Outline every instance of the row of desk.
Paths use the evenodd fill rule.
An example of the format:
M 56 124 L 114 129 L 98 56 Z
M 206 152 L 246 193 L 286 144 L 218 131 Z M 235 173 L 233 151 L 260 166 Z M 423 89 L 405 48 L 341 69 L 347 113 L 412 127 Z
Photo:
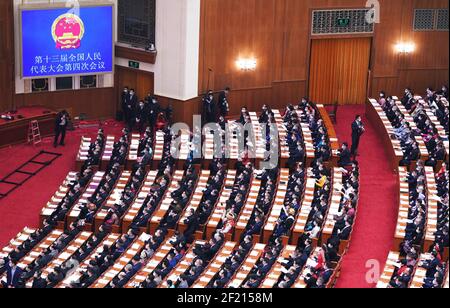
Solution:
M 207 239 L 211 238 L 218 226 L 223 216 L 226 209 L 226 203 L 229 199 L 233 190 L 233 186 L 234 186 L 237 174 L 237 170 L 228 170 L 225 177 L 224 183 L 216 204 L 206 224 L 206 233 L 205 235 Z
M 194 248 L 198 245 L 203 245 L 207 242 L 199 240 L 201 241 L 195 241 L 186 252 L 182 259 L 178 262 L 177 266 L 165 277 L 159 286 L 159 288 L 167 288 L 169 287 L 168 282 L 169 280 L 173 282 L 175 284 L 178 280 L 180 276 L 181 275 L 185 273 L 193 264 L 194 260 L 196 256 L 194 252 Z
M 340 147 L 339 141 L 337 137 L 337 134 L 334 127 L 333 123 L 330 118 L 328 112 L 323 104 L 317 104 L 316 107 L 319 114 L 324 123 L 325 128 L 326 128 L 330 144 L 330 146 L 332 154 L 332 166 L 337 166 L 338 164 L 339 157 L 337 153 L 339 151 Z
M 18 247 L 22 245 L 23 243 L 29 239 L 32 233 L 33 235 L 36 231 L 36 229 L 25 227 L 24 229 L 17 234 L 15 238 L 11 239 L 8 244 L 0 251 L 0 259 L 2 259 L 6 257 Z
M 395 103 L 400 112 L 403 114 L 405 120 L 409 123 L 410 127 L 413 131 L 417 131 L 418 129 L 415 122 L 413 118 L 408 112 L 401 102 L 397 100 L 396 99 Z M 420 137 L 418 136 L 414 138 L 418 146 L 420 153 L 420 159 L 426 162 L 429 158 L 429 153 L 426 146 L 424 140 Z
M 78 282 L 84 273 L 90 265 L 91 261 L 94 261 L 97 256 L 101 255 L 104 251 L 105 246 L 109 248 L 114 244 L 115 244 L 120 237 L 120 235 L 115 233 L 111 233 L 101 241 L 101 243 L 91 253 L 73 272 L 65 277 L 64 280 L 59 283 L 55 288 L 70 288 L 73 282 Z
M 64 263 L 70 259 L 88 239 L 92 236 L 92 232 L 80 232 L 71 242 L 68 246 L 63 249 L 50 263 L 48 263 L 46 267 L 42 269 L 42 273 L 40 277 L 45 279 L 54 272 L 55 268 L 60 267 Z M 26 282 L 26 288 L 31 288 L 33 284 L 33 277 Z
M 387 151 L 389 156 L 393 172 L 397 172 L 399 167 L 400 162 L 403 158 L 404 154 L 401 146 L 400 141 L 392 137 L 394 133 L 394 129 L 391 124 L 380 104 L 374 99 L 368 99 L 366 106 L 366 115 L 368 119 L 373 125 L 378 134 L 383 140 L 385 150 Z
M 110 268 L 105 271 L 89 288 L 105 288 L 125 267 L 135 256 L 139 255 L 141 251 L 144 247 L 146 242 L 150 239 L 150 235 L 146 234 L 147 233 L 142 233 L 139 237 L 134 240 L 129 247 Z
M 138 160 L 140 153 L 138 153 L 141 139 L 141 134 L 132 133 L 130 138 L 128 151 L 125 162 L 124 169 L 131 170 Z M 155 133 L 155 140 L 153 146 L 153 156 L 151 168 L 155 169 L 160 161 L 163 160 L 165 144 L 165 134 L 162 130 Z M 106 170 L 111 160 L 116 140 L 116 137 L 110 135 L 106 137 L 104 148 L 102 150 L 100 163 L 98 167 L 99 170 Z M 84 136 L 81 139 L 80 146 L 76 158 L 75 169 L 80 170 L 89 157 L 89 149 L 93 140 L 92 138 Z M 183 131 L 180 137 L 180 147 L 177 149 L 172 149 L 174 153 L 178 153 L 181 166 L 186 160 L 190 151 L 190 136 L 188 132 Z
M 69 172 L 65 179 L 58 189 L 47 204 L 43 207 L 40 213 L 40 225 L 42 226 L 45 219 L 49 217 L 54 214 L 60 204 L 67 194 L 69 190 L 69 185 L 75 181 L 77 176 L 77 172 Z M 60 227 L 64 227 L 62 224 Z
M 315 191 L 316 185 L 316 180 L 312 174 L 312 170 L 313 169 L 309 168 L 307 173 L 307 177 L 303 199 L 293 230 L 291 244 L 297 244 L 299 239 L 301 235 L 305 233 L 305 228 L 308 221 L 309 216 L 312 209 L 312 204 L 314 200 Z
M 159 171 L 149 171 L 140 189 L 137 193 L 135 198 L 129 208 L 121 218 L 122 224 L 122 233 L 126 233 L 144 205 L 144 203 L 148 195 L 150 194 L 152 186 L 156 184 L 157 176 Z
M 211 174 L 210 170 L 202 170 L 200 174 L 195 188 L 188 204 L 184 210 L 180 217 L 181 217 L 178 222 L 178 231 L 185 232 L 187 228 L 185 221 L 188 217 L 190 212 L 192 211 L 196 212 L 200 205 L 203 198 L 204 193 L 207 187 Z
M 173 200 L 172 196 L 172 192 L 178 189 L 179 185 L 183 178 L 185 172 L 182 170 L 176 170 L 172 176 L 172 180 L 169 187 L 166 192 L 165 195 L 150 219 L 150 233 L 154 233 L 157 229 L 160 223 L 163 219 L 167 213 Z
M 290 175 L 289 169 L 280 169 L 280 174 L 278 180 L 278 184 L 276 188 L 276 193 L 274 198 L 272 207 L 269 213 L 265 223 L 263 229 L 262 237 L 264 242 L 267 243 L 275 230 L 278 220 L 282 212 L 284 205 L 287 192 L 289 179 Z
M 289 160 L 290 154 L 289 148 L 287 142 L 287 130 L 285 126 L 284 121 L 279 110 L 275 109 L 276 110 L 272 110 L 272 111 L 274 115 L 274 119 L 278 130 L 279 138 L 279 144 L 280 162 L 280 166 L 286 166 L 287 161 Z
M 441 124 L 437 117 L 435 116 L 428 103 L 421 99 L 421 100 L 418 101 L 424 106 L 424 110 L 428 118 L 434 126 L 435 127 L 440 138 L 443 142 L 446 153 L 446 156 L 445 161 L 449 161 L 448 160 L 450 154 L 450 150 L 449 137 L 445 130 L 445 129 Z
M 377 283 L 376 288 L 388 288 L 393 275 L 397 268 L 400 268 L 401 265 L 400 260 L 400 253 L 395 251 L 390 251 L 383 271 Z
M 315 146 L 311 131 L 310 130 L 308 123 L 305 123 L 301 122 L 301 118 L 304 117 L 304 112 L 301 110 L 296 110 L 297 113 L 302 134 L 304 143 L 304 147 L 306 159 L 306 165 L 310 167 L 315 158 Z
M 24 257 L 18 262 L 17 266 L 19 266 L 22 270 L 26 268 L 29 264 L 33 263 L 43 252 L 51 246 L 59 239 L 62 234 L 63 236 L 63 231 L 59 230 L 54 230 L 38 244 Z M 5 281 L 6 279 L 6 273 L 4 273 L 4 274 L 0 276 L 0 281 Z
M 341 215 L 343 211 L 340 211 L 341 202 L 342 198 L 342 193 L 340 188 L 343 187 L 343 169 L 334 167 L 336 168 L 333 168 L 332 183 L 333 190 L 329 207 L 328 214 L 326 218 L 322 232 L 322 243 L 326 243 L 332 237 L 335 227 L 336 221 L 335 217 Z M 350 238 L 347 240 L 342 240 L 339 250 L 340 254 L 342 254 L 347 250 Z
M 104 222 L 105 219 L 108 214 L 109 210 L 114 208 L 114 206 L 120 203 L 122 197 L 125 189 L 131 178 L 132 174 L 130 171 L 123 171 L 120 177 L 117 181 L 113 189 L 105 203 L 101 207 L 98 211 L 95 216 L 94 228 L 97 232 L 100 227 Z M 119 227 L 121 226 L 115 225 L 113 228 L 113 232 L 117 233 L 120 232 Z

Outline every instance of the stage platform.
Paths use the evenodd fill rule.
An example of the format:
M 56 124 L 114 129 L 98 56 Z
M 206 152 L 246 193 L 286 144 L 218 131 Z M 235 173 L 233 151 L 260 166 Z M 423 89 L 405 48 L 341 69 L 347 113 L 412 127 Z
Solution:
M 0 148 L 15 144 L 19 144 L 27 142 L 27 138 L 30 121 L 37 120 L 40 128 L 41 137 L 47 137 L 54 134 L 54 130 L 56 115 L 57 113 L 46 108 L 42 107 L 26 107 L 24 108 L 19 108 L 16 114 L 12 114 L 15 119 L 11 121 L 0 119 Z

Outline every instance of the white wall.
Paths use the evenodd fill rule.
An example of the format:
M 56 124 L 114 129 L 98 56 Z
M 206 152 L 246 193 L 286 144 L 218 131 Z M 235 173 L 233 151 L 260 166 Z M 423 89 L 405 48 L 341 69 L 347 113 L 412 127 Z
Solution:
M 155 94 L 179 100 L 188 100 L 198 95 L 198 77 L 200 26 L 200 0 L 157 0 L 156 7 L 156 47 L 158 54 L 155 64 L 141 63 L 140 69 L 155 73 Z M 65 2 L 65 0 L 14 0 L 15 9 L 16 43 L 16 93 L 26 93 L 30 91 L 30 87 L 20 77 L 20 64 L 18 6 L 22 4 L 33 3 L 42 3 Z M 105 74 L 101 86 L 106 87 L 113 87 L 114 79 L 113 74 Z M 130 59 L 116 58 L 114 64 L 127 67 Z M 50 90 L 55 90 L 55 79 L 50 79 Z M 79 78 L 74 77 L 74 87 L 79 86 Z M 80 0 L 80 2 L 93 2 L 90 0 Z M 117 0 L 110 1 L 115 3 L 117 8 Z M 117 30 L 115 36 L 117 41 Z
M 198 96 L 199 47 L 200 31 L 200 0 L 157 0 L 156 5 L 156 48 L 158 53 L 155 65 L 142 62 L 139 69 L 155 73 L 155 94 L 158 95 L 181 100 L 187 100 Z M 127 67 L 129 59 L 116 58 L 116 64 Z

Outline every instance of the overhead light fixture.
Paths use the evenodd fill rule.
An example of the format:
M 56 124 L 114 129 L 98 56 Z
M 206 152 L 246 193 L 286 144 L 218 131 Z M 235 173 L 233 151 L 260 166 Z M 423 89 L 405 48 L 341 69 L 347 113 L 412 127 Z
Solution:
M 415 46 L 413 43 L 409 42 L 399 42 L 395 47 L 395 48 L 398 53 L 402 53 L 407 54 L 414 52 L 415 48 Z
M 257 65 L 257 60 L 254 58 L 249 58 L 245 59 L 243 58 L 236 61 L 236 64 L 239 69 L 243 71 L 252 71 L 256 69 Z

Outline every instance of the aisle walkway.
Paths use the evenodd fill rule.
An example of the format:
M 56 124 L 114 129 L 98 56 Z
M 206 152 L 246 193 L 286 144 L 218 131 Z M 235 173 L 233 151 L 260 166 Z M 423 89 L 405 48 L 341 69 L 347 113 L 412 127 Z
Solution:
M 359 206 L 357 219 L 350 245 L 350 250 L 344 259 L 341 276 L 338 280 L 337 288 L 365 288 L 374 287 L 374 283 L 366 280 L 366 275 L 369 269 L 365 267 L 369 260 L 377 260 L 381 270 L 381 272 L 385 264 L 385 260 L 392 245 L 398 208 L 397 199 L 398 194 L 395 174 L 391 172 L 387 156 L 380 138 L 365 117 L 365 111 L 364 106 L 349 106 L 341 109 L 338 115 L 338 123 L 336 127 L 338 137 L 341 142 L 347 141 L 351 144 L 351 124 L 357 114 L 361 114 L 367 130 L 361 141 L 359 159 L 361 171 L 361 186 Z

